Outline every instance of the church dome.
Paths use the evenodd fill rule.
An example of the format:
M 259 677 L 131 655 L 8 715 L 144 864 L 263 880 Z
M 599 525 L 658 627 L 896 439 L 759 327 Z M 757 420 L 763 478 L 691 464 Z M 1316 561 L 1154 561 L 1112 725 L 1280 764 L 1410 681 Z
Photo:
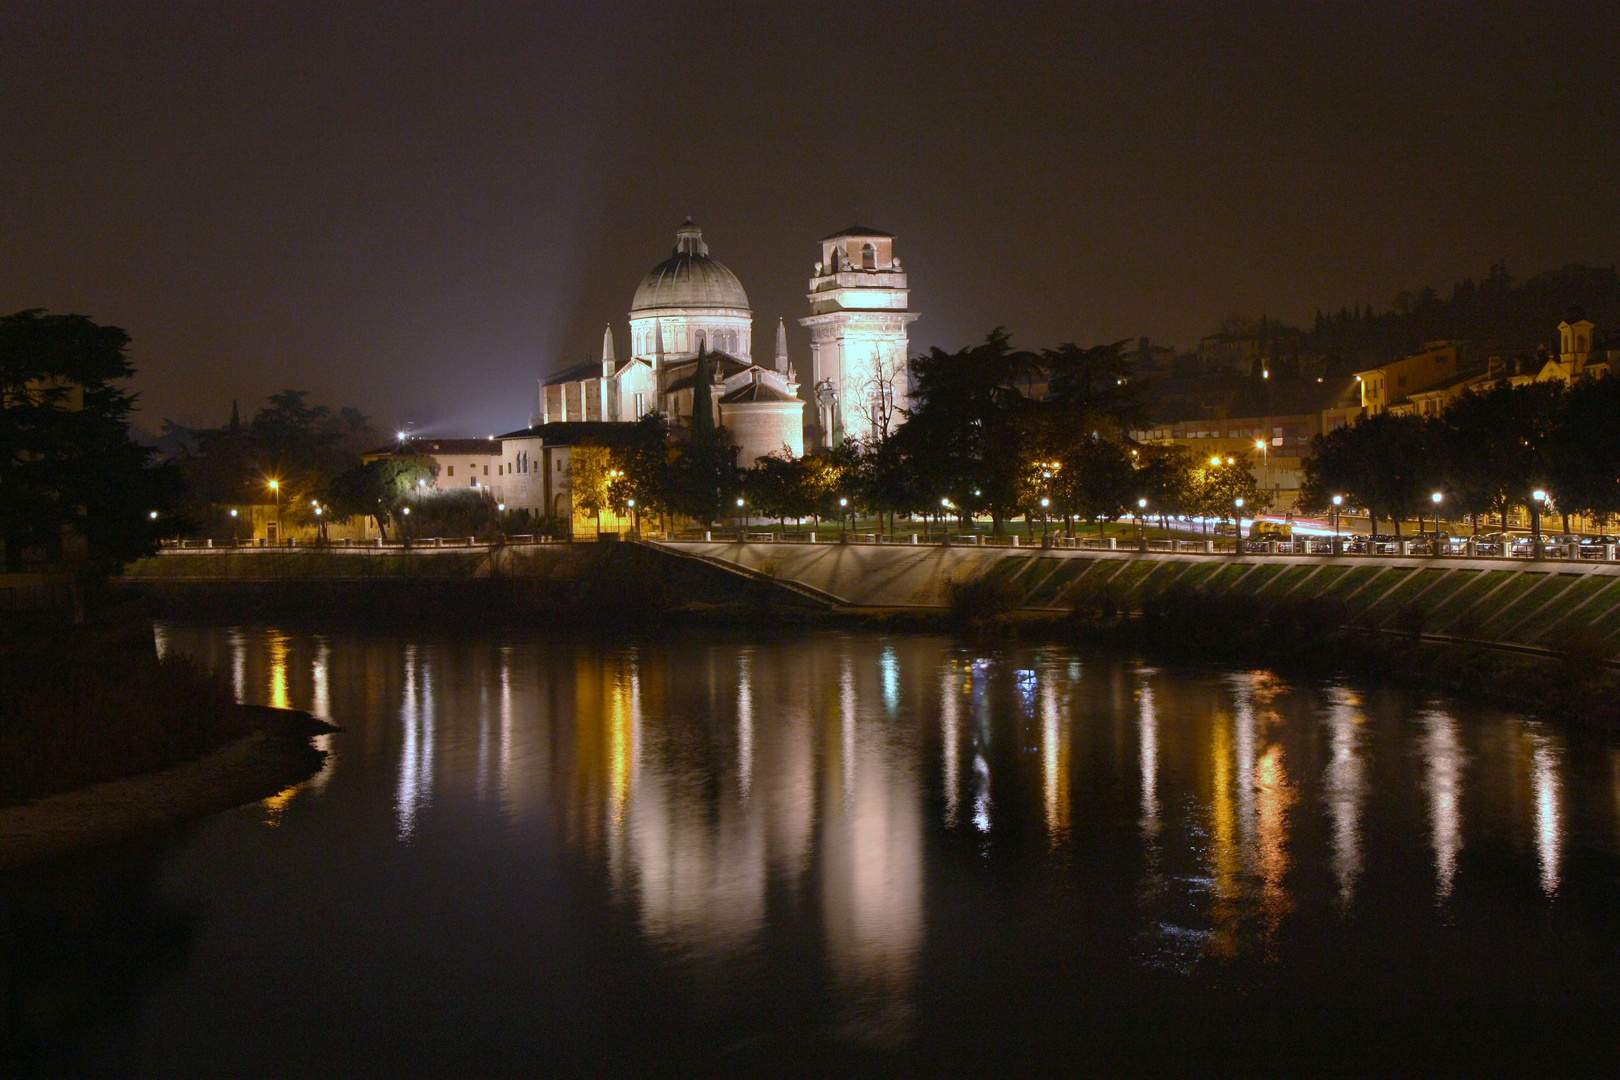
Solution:
M 677 242 L 671 257 L 658 265 L 642 279 L 636 290 L 630 313 L 653 309 L 674 308 L 714 309 L 718 308 L 750 310 L 747 296 L 739 279 L 727 267 L 710 257 L 698 226 L 689 219 L 677 230 Z

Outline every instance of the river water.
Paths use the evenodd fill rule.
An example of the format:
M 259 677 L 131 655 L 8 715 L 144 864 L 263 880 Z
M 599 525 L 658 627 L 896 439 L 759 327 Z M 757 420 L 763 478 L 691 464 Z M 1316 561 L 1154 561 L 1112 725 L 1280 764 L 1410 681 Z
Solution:
M 107 1076 L 914 1075 L 1081 1073 L 1361 1075 L 1613 1071 L 1620 1037 L 1620 743 L 1546 722 L 1368 687 L 1292 682 L 1265 672 L 1167 669 L 1113 654 L 925 636 L 810 634 L 759 640 L 689 631 L 619 643 L 531 635 L 464 637 L 159 626 L 159 649 L 195 656 L 228 676 L 244 701 L 307 709 L 340 725 L 325 769 L 306 784 L 159 839 L 3 878 L 7 1050 L 16 1069 Z

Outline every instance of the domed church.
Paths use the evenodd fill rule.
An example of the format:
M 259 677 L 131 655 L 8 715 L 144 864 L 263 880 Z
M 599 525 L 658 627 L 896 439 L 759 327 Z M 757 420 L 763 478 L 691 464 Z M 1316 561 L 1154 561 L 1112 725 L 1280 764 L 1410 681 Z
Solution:
M 788 358 L 784 323 L 778 322 L 771 365 L 757 364 L 753 360 L 752 312 L 745 289 L 735 274 L 710 254 L 699 227 L 689 219 L 678 228 L 671 256 L 654 267 L 636 287 L 629 313 L 629 356 L 619 361 L 611 325 L 604 331 L 601 361 L 575 365 L 540 382 L 536 424 L 576 421 L 634 422 L 649 412 L 661 411 L 675 423 L 690 428 L 699 370 L 706 370 L 714 424 L 725 428 L 739 449 L 738 464 L 746 468 L 767 454 L 803 455 L 805 446 L 805 402 L 800 399 L 798 378 Z M 860 228 L 823 241 L 825 259 L 812 282 L 812 321 L 818 401 L 810 436 L 820 445 L 830 445 L 846 427 L 838 415 L 846 359 L 869 377 L 846 341 L 876 355 L 874 340 L 893 325 L 899 340 L 889 340 L 883 354 L 905 360 L 905 323 L 916 316 L 906 311 L 904 276 L 892 256 L 893 237 Z M 845 317 L 843 307 L 871 308 L 877 291 L 885 292 L 884 326 L 878 327 L 868 309 Z M 856 266 L 850 260 L 846 237 L 859 239 L 857 251 L 881 253 Z M 873 281 L 854 281 L 865 272 Z

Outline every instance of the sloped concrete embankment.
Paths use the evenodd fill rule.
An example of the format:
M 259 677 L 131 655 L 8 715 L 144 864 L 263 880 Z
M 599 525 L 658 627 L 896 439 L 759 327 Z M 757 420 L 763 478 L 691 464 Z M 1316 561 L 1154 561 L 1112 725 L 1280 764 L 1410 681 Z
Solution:
M 1489 559 L 1404 559 L 1303 556 L 1199 556 L 1093 551 L 1014 551 L 1003 548 L 796 544 L 682 543 L 667 546 L 807 588 L 847 608 L 946 608 L 949 584 L 994 576 L 1004 579 L 1025 610 L 1060 612 L 1093 606 L 1124 612 L 1138 610 L 1175 589 L 1215 598 L 1245 598 L 1260 608 L 1301 601 L 1328 600 L 1347 625 L 1372 630 L 1420 630 L 1431 638 L 1473 640 L 1532 651 L 1558 648 L 1574 634 L 1613 640 L 1620 636 L 1620 564 Z

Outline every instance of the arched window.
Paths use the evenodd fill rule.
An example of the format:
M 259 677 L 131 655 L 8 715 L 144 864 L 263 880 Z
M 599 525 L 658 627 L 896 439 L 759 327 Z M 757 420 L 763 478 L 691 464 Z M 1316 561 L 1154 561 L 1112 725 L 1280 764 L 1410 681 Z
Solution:
M 701 352 L 705 352 L 706 336 L 704 330 L 697 330 L 695 337 L 696 351 Z
M 727 351 L 734 356 L 739 354 L 738 337 L 737 331 L 733 330 L 728 333 L 727 340 Z
M 862 250 L 862 268 L 868 270 L 876 270 L 876 249 L 874 244 L 868 242 L 863 245 Z

